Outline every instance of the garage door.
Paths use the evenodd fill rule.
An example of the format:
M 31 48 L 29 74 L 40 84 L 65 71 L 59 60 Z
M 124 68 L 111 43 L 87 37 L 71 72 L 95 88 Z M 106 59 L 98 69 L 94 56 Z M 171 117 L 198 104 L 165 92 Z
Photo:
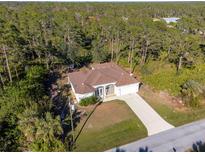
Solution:
M 136 83 L 138 84 L 133 84 L 125 86 L 118 87 L 118 95 L 120 96 L 132 93 L 134 93 L 138 92 L 138 85 L 140 84 Z

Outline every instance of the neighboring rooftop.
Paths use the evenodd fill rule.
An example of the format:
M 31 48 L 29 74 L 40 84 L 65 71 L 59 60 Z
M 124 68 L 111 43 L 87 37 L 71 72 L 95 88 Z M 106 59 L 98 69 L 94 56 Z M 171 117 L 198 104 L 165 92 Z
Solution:
M 95 90 L 93 87 L 93 86 L 102 84 L 111 83 L 116 83 L 116 86 L 121 86 L 130 84 L 139 82 L 127 72 L 114 63 L 113 62 L 109 62 L 109 63 L 96 64 L 92 65 L 92 69 L 85 71 L 81 71 L 70 73 L 68 74 L 70 81 L 71 82 L 76 93 L 82 94 L 92 92 L 96 91 Z
M 166 21 L 165 22 L 169 24 L 170 23 L 172 22 L 175 23 L 181 18 L 174 17 L 170 17 L 168 18 L 161 18 Z

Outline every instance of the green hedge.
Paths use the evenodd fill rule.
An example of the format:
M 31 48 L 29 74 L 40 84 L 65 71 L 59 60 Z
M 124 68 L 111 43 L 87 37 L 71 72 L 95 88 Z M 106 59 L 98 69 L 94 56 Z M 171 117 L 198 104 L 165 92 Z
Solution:
M 92 104 L 96 104 L 97 102 L 97 97 L 95 96 L 89 96 L 91 97 L 87 97 L 80 100 L 80 105 L 83 106 L 87 106 Z

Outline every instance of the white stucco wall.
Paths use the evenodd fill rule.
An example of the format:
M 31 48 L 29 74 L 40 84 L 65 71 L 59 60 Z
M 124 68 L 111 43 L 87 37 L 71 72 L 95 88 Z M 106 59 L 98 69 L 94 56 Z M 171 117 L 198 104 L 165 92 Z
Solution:
M 75 95 L 75 89 L 73 87 L 72 83 L 70 83 L 71 87 L 71 88 Z
M 139 88 L 139 83 L 134 83 L 136 84 L 132 84 L 123 86 L 115 87 L 115 92 L 117 96 L 120 96 L 132 93 L 134 93 L 138 92 Z
M 77 94 L 75 93 L 76 98 L 79 103 L 81 99 L 92 96 L 95 94 L 92 92 L 91 93 L 79 94 Z
M 71 83 L 71 87 L 73 91 L 78 102 L 80 102 L 81 99 L 95 95 L 95 92 L 88 93 L 82 94 L 75 93 L 75 91 Z M 115 84 L 115 81 L 114 83 L 110 83 L 104 84 L 93 86 L 95 88 L 100 87 L 104 87 L 104 95 L 105 93 L 105 88 L 106 86 L 111 84 Z
M 118 87 L 114 86 L 114 93 L 118 96 L 120 96 L 125 95 L 130 93 L 134 93 L 138 92 L 139 88 L 139 83 L 135 83 L 135 84 L 126 85 L 124 86 L 120 86 Z M 78 102 L 80 102 L 81 99 L 91 96 L 95 95 L 95 92 L 88 93 L 82 94 L 75 93 L 75 91 L 71 83 L 72 92 L 73 91 Z M 104 94 L 105 92 L 105 86 L 112 84 L 116 84 L 114 83 L 107 83 L 109 84 L 105 84 L 93 86 L 94 88 L 101 87 L 101 86 L 104 87 Z

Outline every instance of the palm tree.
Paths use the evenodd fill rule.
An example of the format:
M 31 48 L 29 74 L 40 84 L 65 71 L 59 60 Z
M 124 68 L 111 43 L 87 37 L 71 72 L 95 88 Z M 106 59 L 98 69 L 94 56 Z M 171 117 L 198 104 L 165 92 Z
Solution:
M 36 141 L 32 144 L 32 151 L 65 151 L 65 148 L 63 144 L 60 140 L 60 138 L 63 132 L 61 125 L 60 118 L 59 116 L 55 118 L 52 117 L 51 113 L 47 112 L 45 116 L 45 119 L 37 119 L 35 123 L 36 130 L 35 137 Z M 41 142 L 41 145 L 37 144 L 39 146 L 37 147 L 36 144 L 37 143 L 38 143 Z M 36 150 L 36 146 L 37 148 Z
M 60 139 L 63 132 L 61 125 L 60 117 L 53 118 L 50 112 L 45 112 L 45 117 L 41 115 L 38 111 L 38 107 L 34 103 L 31 107 L 26 109 L 23 113 L 18 116 L 19 120 L 19 128 L 24 136 L 25 141 L 23 142 L 22 146 L 28 151 L 65 151 L 66 149 L 64 145 Z

